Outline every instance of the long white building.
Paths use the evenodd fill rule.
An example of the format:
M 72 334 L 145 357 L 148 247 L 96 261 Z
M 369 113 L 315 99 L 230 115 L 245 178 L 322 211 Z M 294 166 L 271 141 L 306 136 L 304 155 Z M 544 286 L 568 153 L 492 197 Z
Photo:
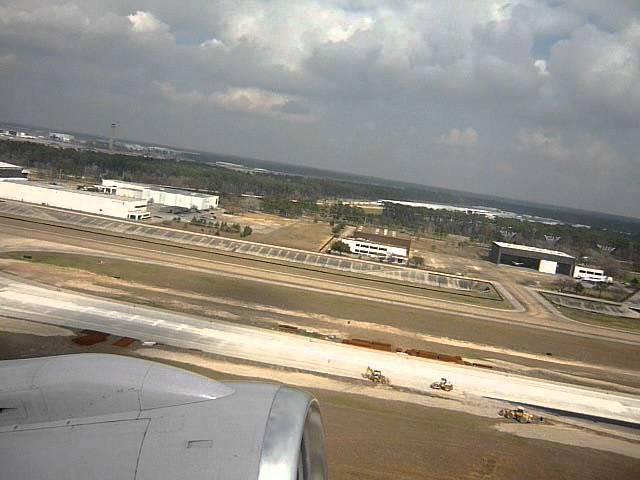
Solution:
M 411 245 L 410 239 L 387 235 L 387 230 L 385 229 L 384 234 L 364 232 L 360 230 L 355 232 L 353 236 L 349 238 L 341 239 L 342 242 L 349 246 L 352 253 L 367 257 L 390 261 L 390 262 L 403 264 L 407 262 L 409 256 Z
M 3 162 L 0 162 L 0 181 L 19 180 L 27 180 L 27 175 L 26 170 L 21 166 L 11 164 Z
M 0 198 L 72 210 L 132 220 L 140 220 L 150 218 L 150 214 L 146 206 L 148 202 L 84 191 L 69 190 L 59 186 L 23 181 L 10 180 L 0 182 Z
M 206 210 L 219 207 L 219 196 L 166 187 L 128 182 L 117 180 L 103 179 L 102 184 L 99 188 L 106 193 L 143 200 L 154 203 L 170 206 L 180 207 L 189 209 Z
M 67 143 L 73 142 L 72 141 L 76 138 L 72 135 L 63 133 L 50 132 L 49 134 L 49 138 L 53 140 L 60 141 Z

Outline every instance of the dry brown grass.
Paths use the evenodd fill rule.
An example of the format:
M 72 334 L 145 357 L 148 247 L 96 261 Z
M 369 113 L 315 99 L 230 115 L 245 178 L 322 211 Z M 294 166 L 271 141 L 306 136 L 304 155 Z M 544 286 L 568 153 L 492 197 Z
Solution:
M 332 236 L 331 227 L 326 223 L 314 223 L 311 221 L 301 220 L 297 222 L 275 229 L 268 233 L 257 233 L 252 235 L 250 239 L 257 242 L 304 250 L 319 251 Z

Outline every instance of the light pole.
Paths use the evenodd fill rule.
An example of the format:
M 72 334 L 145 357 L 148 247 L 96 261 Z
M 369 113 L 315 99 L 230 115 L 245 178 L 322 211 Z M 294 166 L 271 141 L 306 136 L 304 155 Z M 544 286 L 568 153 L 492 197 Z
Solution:
M 111 134 L 109 140 L 109 149 L 112 153 L 113 151 L 113 142 L 115 134 L 115 130 L 117 125 L 116 122 L 112 122 L 111 127 Z

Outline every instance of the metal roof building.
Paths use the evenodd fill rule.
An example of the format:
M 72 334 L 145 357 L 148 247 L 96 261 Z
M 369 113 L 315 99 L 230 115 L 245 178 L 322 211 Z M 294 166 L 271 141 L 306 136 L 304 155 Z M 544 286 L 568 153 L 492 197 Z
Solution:
M 497 264 L 504 264 L 533 269 L 544 273 L 572 275 L 576 259 L 572 256 L 564 252 L 535 247 L 503 242 L 493 242 L 489 257 L 491 261 Z
M 0 198 L 77 211 L 132 220 L 142 220 L 150 217 L 146 201 L 138 200 L 83 191 L 70 190 L 60 186 L 26 181 L 7 180 L 0 182 Z
M 3 162 L 0 162 L 0 181 L 7 180 L 26 180 L 27 176 L 24 167 Z
M 194 208 L 198 210 L 206 210 L 219 207 L 219 196 L 209 194 L 153 185 L 142 184 L 109 179 L 102 179 L 102 185 L 97 187 L 108 193 L 139 199 L 163 205 L 180 207 L 189 209 Z

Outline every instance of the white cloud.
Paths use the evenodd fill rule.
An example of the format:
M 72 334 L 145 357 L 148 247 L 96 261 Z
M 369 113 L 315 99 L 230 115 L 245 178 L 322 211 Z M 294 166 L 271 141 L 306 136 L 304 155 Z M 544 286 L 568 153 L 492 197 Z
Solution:
M 372 27 L 374 20 L 367 9 L 351 11 L 331 2 L 302 1 L 294 2 L 277 0 L 273 2 L 239 2 L 222 13 L 221 28 L 218 38 L 228 46 L 248 44 L 264 51 L 265 55 L 261 59 L 262 63 L 283 65 L 291 69 L 298 69 L 303 61 L 311 55 L 315 47 L 327 43 L 347 42 L 359 32 L 366 31 Z
M 0 71 L 4 70 L 3 69 L 11 67 L 16 61 L 18 57 L 14 54 L 7 54 L 5 55 L 0 55 Z
M 162 96 L 170 100 L 174 103 L 189 107 L 197 105 L 207 101 L 207 97 L 199 92 L 195 91 L 196 90 L 184 93 L 177 92 L 175 86 L 168 82 L 156 82 L 154 86 L 160 94 Z
M 509 19 L 511 16 L 513 8 L 512 4 L 508 2 L 500 3 L 496 2 L 491 5 L 491 17 L 493 21 L 498 22 L 502 22 Z
M 533 64 L 537 71 L 540 76 L 545 77 L 549 76 L 549 72 L 547 68 L 547 64 L 546 60 L 538 59 L 533 62 Z
M 211 38 L 201 43 L 200 46 L 202 48 L 216 48 L 225 47 L 225 43 L 220 40 L 216 38 Z
M 556 92 L 558 96 L 566 96 L 573 100 L 578 111 L 598 110 L 602 113 L 611 113 L 619 115 L 636 115 L 640 108 L 640 30 L 635 23 L 616 33 L 604 32 L 589 24 L 575 31 L 570 39 L 559 42 L 552 48 L 549 64 L 549 70 L 556 79 Z
M 475 146 L 479 139 L 479 135 L 475 129 L 470 127 L 463 131 L 456 128 L 453 129 L 436 137 L 435 141 L 437 144 L 444 145 L 451 147 L 460 147 L 467 148 Z
M 526 163 L 514 172 L 513 178 L 518 180 L 518 187 L 526 189 L 529 185 L 544 189 L 547 193 L 546 203 L 571 203 L 578 208 L 602 210 L 604 205 L 616 205 L 617 211 L 633 215 L 637 208 L 639 191 L 635 179 L 640 178 L 640 165 L 604 139 L 591 134 L 581 133 L 573 136 L 561 131 L 549 129 L 543 130 L 522 130 L 517 137 L 517 148 L 513 155 L 517 158 L 526 159 Z
M 590 175 L 592 174 L 592 169 L 602 168 L 605 175 L 624 166 L 624 161 L 618 153 L 608 144 L 590 135 L 582 135 L 572 141 L 563 140 L 559 134 L 551 131 L 533 130 L 523 130 L 518 133 L 517 139 L 519 148 L 523 151 L 534 154 L 539 158 L 546 159 L 569 168 L 575 168 L 575 175 L 579 174 L 581 169 L 587 168 Z
M 216 93 L 212 95 L 211 101 L 219 107 L 233 111 L 257 113 L 267 113 L 278 107 L 283 106 L 288 100 L 283 96 L 255 88 L 232 88 L 223 93 Z
M 49 5 L 47 4 L 30 9 L 22 8 L 17 5 L 12 5 L 4 7 L 0 6 L 0 23 L 7 27 L 15 26 L 25 28 L 37 28 L 51 31 L 70 32 L 80 32 L 88 26 L 90 21 L 88 16 L 79 6 L 72 3 L 66 3 L 61 5 Z
M 224 110 L 266 116 L 283 118 L 291 120 L 298 120 L 307 121 L 313 119 L 307 112 L 288 108 L 290 105 L 294 105 L 298 99 L 292 96 L 280 94 L 256 88 L 230 88 L 224 92 L 217 92 L 209 96 L 209 102 Z
M 637 0 L 620 0 L 608 3 L 597 0 L 475 0 L 470 2 L 430 0 L 194 0 L 187 6 L 170 0 L 0 0 L 0 110 L 5 118 L 46 125 L 59 124 L 63 111 L 69 128 L 89 129 L 102 134 L 99 110 L 114 118 L 154 117 L 155 122 L 143 122 L 130 133 L 138 138 L 264 157 L 344 169 L 414 179 L 425 156 L 458 157 L 469 168 L 469 188 L 504 190 L 500 172 L 507 164 L 515 178 L 528 178 L 534 165 L 544 163 L 558 169 L 553 174 L 541 169 L 535 188 L 523 186 L 521 195 L 544 201 L 552 186 L 574 178 L 573 169 L 604 162 L 606 173 L 595 167 L 581 181 L 592 191 L 604 176 L 619 179 L 608 184 L 614 193 L 638 174 L 636 129 L 640 121 L 640 18 Z M 449 178 L 447 185 L 457 189 L 449 164 L 434 166 L 432 179 Z M 405 168 L 385 170 L 390 155 L 401 159 Z M 639 204 L 640 196 L 636 185 L 625 205 Z M 239 126 L 253 129 L 251 139 L 238 134 Z M 622 210 L 615 201 L 601 208 Z M 67 98 L 75 98 L 71 110 Z
M 617 0 L 610 2 L 599 0 L 565 0 L 568 9 L 587 15 L 592 19 L 592 24 L 595 20 L 605 25 L 607 29 L 616 30 L 621 28 L 637 19 L 639 11 L 638 0 Z
M 127 16 L 133 31 L 139 33 L 145 33 L 164 32 L 169 31 L 169 26 L 156 18 L 152 13 L 143 11 L 136 11 L 135 13 Z
M 205 94 L 194 90 L 187 92 L 179 92 L 174 85 L 168 82 L 155 82 L 154 87 L 156 92 L 173 103 L 185 107 L 205 106 L 221 109 L 226 111 L 278 118 L 294 121 L 309 121 L 313 119 L 308 109 L 301 107 L 299 98 L 293 96 L 280 94 L 256 88 L 229 88 L 224 91 L 214 92 L 210 94 Z

